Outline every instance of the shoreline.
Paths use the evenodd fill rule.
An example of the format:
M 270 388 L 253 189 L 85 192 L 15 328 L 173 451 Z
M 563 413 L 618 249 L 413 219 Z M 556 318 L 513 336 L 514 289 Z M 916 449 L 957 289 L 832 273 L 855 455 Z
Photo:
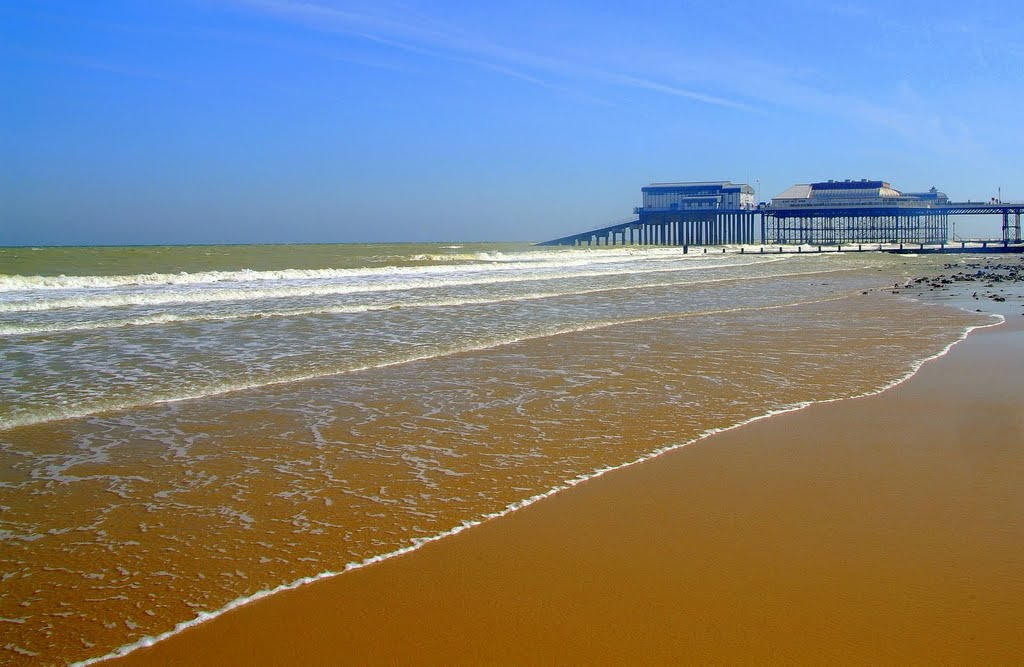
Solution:
M 171 631 L 170 636 L 149 647 L 131 651 L 124 659 L 141 661 L 141 664 L 161 664 L 176 660 L 219 662 L 244 655 L 237 652 L 257 638 L 276 633 L 277 643 L 285 643 L 291 652 L 300 649 L 291 638 L 294 628 L 287 631 L 278 628 L 280 613 L 275 607 L 295 610 L 305 606 L 323 607 L 351 588 L 361 588 L 367 580 L 375 582 L 368 590 L 376 590 L 380 597 L 403 596 L 387 582 L 392 570 L 414 577 L 423 562 L 429 563 L 468 551 L 478 550 L 492 540 L 492 533 L 508 528 L 509 522 L 537 524 L 554 514 L 565 514 L 559 508 L 585 492 L 574 489 L 587 489 L 586 496 L 602 495 L 599 487 L 608 487 L 628 471 L 629 476 L 649 476 L 665 463 L 653 463 L 655 458 L 659 461 L 678 460 L 682 452 L 700 450 L 702 458 L 714 459 L 719 453 L 711 448 L 713 442 L 717 448 L 725 440 L 728 446 L 755 438 L 758 430 L 785 430 L 785 420 L 825 408 L 837 408 L 861 401 L 876 399 L 886 400 L 895 392 L 913 382 L 922 369 L 934 367 L 926 361 L 949 359 L 951 351 L 966 339 L 970 341 L 987 332 L 1007 330 L 1020 337 L 1024 328 L 1017 323 L 994 327 L 995 323 L 973 328 L 975 335 L 968 337 L 969 331 L 939 354 L 921 362 L 905 377 L 874 393 L 861 397 L 820 402 L 758 417 L 727 429 L 703 436 L 695 441 L 670 447 L 614 469 L 602 470 L 511 506 L 495 515 L 505 519 L 500 522 L 485 521 L 466 524 L 390 555 L 375 558 L 345 570 L 346 577 L 320 575 L 319 586 L 292 585 L 280 595 L 264 593 L 258 604 L 238 604 L 230 613 L 218 612 L 215 618 L 193 621 L 192 628 Z M 334 643 L 324 647 L 314 642 L 302 660 L 307 662 L 353 656 L 353 648 Z M 343 604 L 325 616 L 349 627 L 352 619 L 347 618 Z M 359 654 L 363 659 L 383 660 L 390 656 L 377 648 Z M 466 659 L 471 654 L 449 653 L 444 659 Z M 193 645 L 205 647 L 200 655 L 194 655 L 190 649 Z M 405 658 L 421 660 L 426 656 L 405 653 Z M 584 485 L 579 482 L 593 480 L 601 476 L 605 481 Z M 459 535 L 473 524 L 478 530 Z M 436 623 L 437 619 L 421 618 L 419 622 Z M 553 558 L 562 558 L 560 549 L 555 548 Z M 236 628 L 247 628 L 240 636 L 235 636 Z M 493 654 L 488 659 L 501 659 L 503 654 Z M 301 612 L 307 622 L 312 614 Z M 500 557 L 487 551 L 487 558 Z M 330 622 L 320 619 L 318 627 Z M 617 475 L 605 476 L 608 471 L 615 471 Z M 557 493 L 572 488 L 574 493 Z M 461 599 L 461 605 L 473 602 Z M 89 663 L 113 657 L 105 656 Z M 375 568 L 363 567 L 373 562 Z M 454 537 L 444 541 L 440 537 Z

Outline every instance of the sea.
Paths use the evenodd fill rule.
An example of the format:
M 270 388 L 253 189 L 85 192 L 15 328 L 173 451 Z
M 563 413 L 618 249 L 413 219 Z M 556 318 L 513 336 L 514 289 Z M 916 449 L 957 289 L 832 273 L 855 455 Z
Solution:
M 895 293 L 893 287 L 934 271 L 950 258 L 869 253 L 780 254 L 753 248 L 554 248 L 505 243 L 4 248 L 0 258 L 0 663 L 69 664 L 124 654 L 255 599 L 381 561 L 518 509 L 571 486 L 745 423 L 808 405 L 877 393 L 909 377 L 925 360 L 941 354 L 990 317 Z

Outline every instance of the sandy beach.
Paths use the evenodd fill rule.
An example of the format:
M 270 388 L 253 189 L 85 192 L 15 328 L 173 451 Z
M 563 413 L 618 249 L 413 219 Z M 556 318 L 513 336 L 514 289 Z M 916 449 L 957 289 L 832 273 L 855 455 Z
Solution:
M 1024 660 L 1024 423 L 1019 407 L 1024 371 L 1024 318 L 1009 311 L 1006 324 L 978 330 L 901 385 L 874 396 L 816 405 L 721 433 L 648 462 L 615 471 L 502 518 L 376 565 L 250 604 L 117 661 L 122 664 L 582 663 L 661 662 L 942 662 L 1009 663 Z
M 479 3 L 270 0 L 119 2 L 13 0 L 0 4 L 5 52 L 4 170 L 0 182 L 0 667 L 587 664 L 1024 664 L 1024 169 L 1011 158 L 1024 143 L 1013 82 L 1021 67 L 1012 3 L 930 3 L 925 11 L 894 11 L 890 3 Z

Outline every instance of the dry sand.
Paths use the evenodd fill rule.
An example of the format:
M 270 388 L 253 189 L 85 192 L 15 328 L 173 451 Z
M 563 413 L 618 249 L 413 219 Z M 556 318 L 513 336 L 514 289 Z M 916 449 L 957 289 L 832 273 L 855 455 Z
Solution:
M 510 515 L 394 559 L 243 607 L 121 660 L 132 664 L 587 663 L 656 662 L 921 662 L 1024 663 L 1024 320 L 1019 313 L 1005 325 L 978 331 L 902 385 L 877 396 L 825 404 L 764 420 L 583 484 Z

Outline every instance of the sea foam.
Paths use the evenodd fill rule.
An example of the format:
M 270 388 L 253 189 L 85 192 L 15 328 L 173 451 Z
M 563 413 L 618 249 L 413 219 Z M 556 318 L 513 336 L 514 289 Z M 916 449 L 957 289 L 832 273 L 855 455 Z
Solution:
M 311 373 L 287 373 L 255 381 L 247 380 L 226 382 L 204 386 L 186 392 L 174 393 L 149 392 L 145 401 L 137 400 L 96 401 L 61 407 L 54 406 L 0 417 L 0 431 L 28 425 L 85 417 L 105 412 L 142 408 L 149 405 L 194 400 L 236 392 L 253 390 L 272 386 L 317 380 L 337 375 L 389 367 L 464 353 L 493 349 L 529 340 L 602 329 L 627 324 L 699 317 L 746 311 L 769 310 L 840 300 L 848 295 L 839 295 L 832 297 L 764 306 L 719 309 L 639 317 L 607 319 L 580 325 L 536 330 L 533 334 L 527 335 L 497 337 L 481 342 L 455 341 L 447 346 L 424 353 L 411 353 L 369 364 L 323 366 Z

